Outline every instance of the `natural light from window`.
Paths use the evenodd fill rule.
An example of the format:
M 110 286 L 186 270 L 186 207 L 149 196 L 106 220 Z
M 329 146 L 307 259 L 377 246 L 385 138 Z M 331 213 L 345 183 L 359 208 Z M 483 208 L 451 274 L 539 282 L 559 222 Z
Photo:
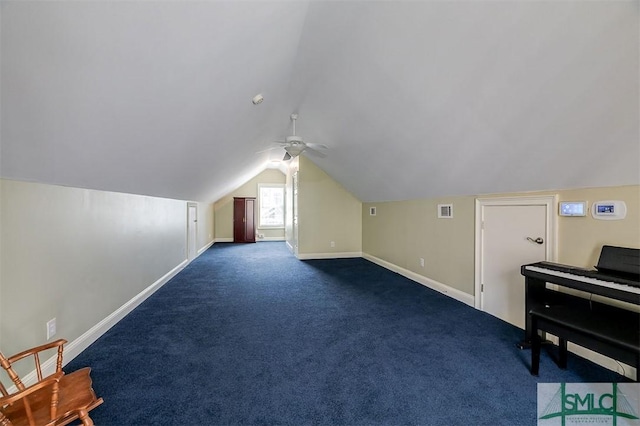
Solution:
M 258 226 L 261 228 L 284 228 L 284 185 L 280 184 L 259 184 L 259 222 Z

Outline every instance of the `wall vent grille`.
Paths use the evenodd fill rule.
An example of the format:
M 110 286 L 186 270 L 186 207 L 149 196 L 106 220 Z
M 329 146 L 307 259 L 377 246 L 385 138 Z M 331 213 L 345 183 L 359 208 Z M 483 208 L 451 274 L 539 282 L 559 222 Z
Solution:
M 453 205 L 451 204 L 438 204 L 438 218 L 452 218 L 453 216 Z

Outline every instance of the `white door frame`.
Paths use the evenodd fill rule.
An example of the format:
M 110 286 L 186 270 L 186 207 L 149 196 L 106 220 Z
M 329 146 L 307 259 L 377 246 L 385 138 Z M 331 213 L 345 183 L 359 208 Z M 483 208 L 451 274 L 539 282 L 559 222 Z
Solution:
M 542 205 L 546 207 L 546 217 L 547 219 L 545 241 L 547 242 L 546 247 L 545 260 L 552 261 L 557 261 L 557 215 L 558 195 L 548 195 L 546 196 L 497 197 L 491 198 L 476 198 L 475 209 L 475 279 L 474 302 L 475 308 L 481 310 L 482 306 L 482 295 L 481 291 L 482 273 L 482 269 L 483 225 L 482 220 L 485 206 L 521 206 Z
M 198 256 L 197 250 L 198 252 L 197 242 L 198 230 L 197 226 L 198 218 L 198 203 L 192 202 L 187 202 L 187 260 L 190 262 Z M 195 215 L 194 224 L 190 223 L 190 219 L 189 212 L 192 207 L 195 211 Z M 191 251 L 190 249 L 192 245 L 194 246 L 193 257 L 190 257 Z M 194 231 L 195 236 L 192 240 L 191 236 L 191 232 L 192 228 Z
M 299 219 L 298 214 L 299 210 L 298 201 L 299 177 L 299 172 L 297 169 L 292 175 L 292 231 L 293 253 L 298 258 L 299 250 Z

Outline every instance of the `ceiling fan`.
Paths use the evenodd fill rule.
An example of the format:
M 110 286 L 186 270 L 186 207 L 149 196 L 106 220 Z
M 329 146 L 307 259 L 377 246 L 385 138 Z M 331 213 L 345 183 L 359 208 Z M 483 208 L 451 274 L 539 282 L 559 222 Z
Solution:
M 298 156 L 304 152 L 321 157 L 327 157 L 324 153 L 318 150 L 324 150 L 329 148 L 323 144 L 304 142 L 303 138 L 296 135 L 296 121 L 299 115 L 293 112 L 290 117 L 293 123 L 293 135 L 286 137 L 284 141 L 275 141 L 276 146 L 268 149 L 274 149 L 282 147 L 286 151 L 284 156 L 283 161 L 287 161 Z

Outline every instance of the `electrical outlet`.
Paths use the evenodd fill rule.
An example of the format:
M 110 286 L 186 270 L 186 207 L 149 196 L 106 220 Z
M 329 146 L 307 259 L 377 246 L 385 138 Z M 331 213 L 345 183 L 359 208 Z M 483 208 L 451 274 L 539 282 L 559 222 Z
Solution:
M 333 248 L 335 248 L 335 241 L 331 241 L 330 243 L 330 247 Z
M 56 333 L 56 318 L 53 318 L 46 323 L 47 336 L 47 340 L 53 337 Z
M 419 261 L 420 262 L 420 266 L 424 268 L 425 264 L 425 260 L 424 258 L 420 258 Z

